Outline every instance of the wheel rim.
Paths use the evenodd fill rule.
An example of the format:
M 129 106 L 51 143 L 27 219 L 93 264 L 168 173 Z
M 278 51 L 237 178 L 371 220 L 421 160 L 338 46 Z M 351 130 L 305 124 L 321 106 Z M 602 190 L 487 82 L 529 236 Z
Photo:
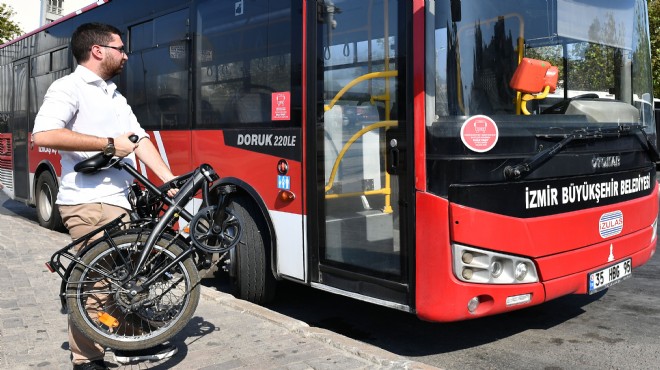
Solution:
M 107 327 L 97 319 L 90 316 L 85 308 L 88 301 L 86 297 L 90 297 L 87 290 L 85 285 L 80 284 L 76 290 L 79 301 L 78 310 L 87 325 L 100 335 L 112 340 L 126 342 L 135 342 L 147 340 L 166 333 L 178 320 L 182 316 L 190 302 L 191 279 L 181 260 L 180 262 L 167 272 L 175 272 L 173 280 L 183 282 L 174 288 L 166 288 L 167 282 L 155 282 L 148 291 L 148 298 L 152 299 L 159 294 L 164 294 L 162 302 L 135 312 L 125 312 L 116 301 L 118 286 L 114 284 L 109 284 L 97 290 L 102 291 L 112 291 L 110 303 L 103 306 L 103 311 L 122 322 L 116 329 Z M 109 266 L 117 265 L 120 258 L 114 249 L 108 249 L 100 253 L 88 266 L 107 272 Z M 159 255 L 164 256 L 169 263 L 176 257 L 173 252 L 156 245 L 154 249 Z M 79 281 L 93 281 L 98 280 L 98 274 L 86 267 Z M 116 246 L 121 251 L 128 251 L 136 243 L 124 243 Z M 177 302 L 176 307 L 172 306 L 169 308 L 163 307 L 174 300 Z M 151 315 L 151 319 L 147 318 L 146 315 Z
M 39 191 L 38 206 L 39 213 L 42 219 L 47 222 L 52 217 L 53 207 L 52 205 L 53 197 L 49 187 L 47 186 L 42 186 Z

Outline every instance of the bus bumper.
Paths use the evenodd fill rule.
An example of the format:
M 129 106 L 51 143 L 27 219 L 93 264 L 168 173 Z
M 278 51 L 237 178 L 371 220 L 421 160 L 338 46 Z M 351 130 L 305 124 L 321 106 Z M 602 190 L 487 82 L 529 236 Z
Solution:
M 556 264 L 562 265 L 568 261 L 574 260 L 585 253 L 576 253 L 568 252 L 560 256 L 555 256 L 536 261 L 539 266 L 546 266 L 549 270 L 539 267 L 539 271 L 542 281 L 538 283 L 514 285 L 489 285 L 464 283 L 455 278 L 448 268 L 446 279 L 447 283 L 432 294 L 442 297 L 440 302 L 435 302 L 436 306 L 430 306 L 428 301 L 424 299 L 417 299 L 417 315 L 422 319 L 430 321 L 447 322 L 465 320 L 507 312 L 540 304 L 556 298 L 571 294 L 588 294 L 588 276 L 590 272 L 596 271 L 631 257 L 633 269 L 633 278 L 635 274 L 634 268 L 644 264 L 654 255 L 656 248 L 656 241 L 654 240 L 644 248 L 631 254 L 621 255 L 619 259 L 570 274 L 546 280 L 542 276 L 548 271 L 556 270 Z M 471 312 L 469 307 L 472 300 L 477 300 L 478 304 L 475 310 Z M 635 243 L 636 236 L 628 237 L 630 243 Z M 649 236 L 648 232 L 640 232 L 643 236 Z M 622 240 L 617 240 L 617 244 L 624 244 Z M 596 255 L 598 248 L 594 247 L 593 251 Z
M 631 258 L 633 268 L 643 265 L 652 257 L 656 249 L 655 229 L 650 226 L 636 232 L 589 246 L 542 257 L 533 258 L 536 265 L 540 281 L 536 283 L 504 285 L 467 283 L 456 278 L 453 273 L 449 226 L 427 227 L 419 227 L 426 220 L 437 219 L 437 214 L 449 213 L 449 204 L 445 199 L 425 193 L 417 193 L 417 235 L 415 310 L 420 319 L 439 322 L 448 322 L 472 319 L 507 312 L 532 306 L 569 294 L 586 294 L 588 290 L 588 277 L 590 273 Z
M 653 235 L 653 227 L 638 232 L 573 252 L 569 252 L 554 256 L 538 259 L 537 263 L 543 275 L 549 277 L 543 279 L 546 295 L 546 300 L 554 299 L 569 294 L 588 294 L 588 274 L 627 259 L 631 257 L 633 270 L 632 278 L 635 274 L 633 269 L 647 263 L 655 253 L 657 240 Z M 581 271 L 564 276 L 562 271 L 571 264 L 573 269 Z M 588 266 L 587 261 L 604 261 L 599 266 Z M 640 245 L 644 245 L 643 249 L 639 249 Z

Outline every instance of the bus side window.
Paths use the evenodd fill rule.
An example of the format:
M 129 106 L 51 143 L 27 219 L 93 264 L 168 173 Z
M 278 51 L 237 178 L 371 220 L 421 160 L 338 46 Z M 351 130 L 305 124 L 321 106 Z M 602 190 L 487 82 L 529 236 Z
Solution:
M 188 106 L 190 99 L 188 88 L 188 56 L 190 44 L 186 39 L 188 30 L 188 8 L 129 27 L 129 44 L 130 52 L 127 67 L 129 84 L 126 93 L 128 99 L 142 127 L 148 130 L 157 130 L 186 129 L 190 128 Z
M 263 93 L 247 93 L 240 97 L 236 106 L 237 116 L 239 123 L 262 122 L 270 121 L 269 112 L 271 102 L 271 98 L 269 94 Z
M 30 82 L 35 99 L 30 99 L 30 111 L 31 117 L 35 117 L 46 93 L 50 85 L 56 80 L 62 77 L 70 72 L 69 51 L 67 47 L 61 49 L 45 53 L 31 58 Z M 33 119 L 30 123 L 30 131 L 34 123 Z
M 197 18 L 195 35 L 196 88 L 195 128 L 214 129 L 229 127 L 264 126 L 272 123 L 272 92 L 292 92 L 291 75 L 291 29 L 290 0 L 255 0 L 244 8 L 235 8 L 234 2 L 200 1 L 196 10 Z

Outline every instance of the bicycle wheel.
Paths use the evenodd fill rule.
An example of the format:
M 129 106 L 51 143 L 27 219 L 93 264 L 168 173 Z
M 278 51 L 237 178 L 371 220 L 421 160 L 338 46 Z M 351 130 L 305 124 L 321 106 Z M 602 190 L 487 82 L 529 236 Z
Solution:
M 157 241 L 143 269 L 138 274 L 136 279 L 127 281 L 148 237 L 141 233 L 129 233 L 111 237 L 115 248 L 106 240 L 101 240 L 81 257 L 81 261 L 73 269 L 67 287 L 67 302 L 71 320 L 82 333 L 95 342 L 107 347 L 123 350 L 139 350 L 153 347 L 168 340 L 184 328 L 194 313 L 200 298 L 200 289 L 198 272 L 191 258 L 186 258 L 176 263 L 162 274 L 146 289 L 141 289 L 141 284 L 160 272 L 184 251 L 170 239 L 162 238 Z

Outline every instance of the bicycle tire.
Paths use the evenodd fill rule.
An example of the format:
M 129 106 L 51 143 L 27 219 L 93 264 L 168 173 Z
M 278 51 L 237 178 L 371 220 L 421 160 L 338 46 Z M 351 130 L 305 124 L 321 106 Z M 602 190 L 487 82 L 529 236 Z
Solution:
M 119 288 L 120 279 L 132 270 L 131 264 L 135 262 L 147 239 L 145 233 L 125 233 L 111 237 L 116 248 L 106 240 L 101 240 L 84 254 L 71 273 L 66 291 L 70 320 L 85 336 L 104 347 L 130 351 L 146 349 L 163 343 L 170 339 L 184 328 L 193 316 L 200 299 L 200 289 L 198 272 L 191 257 L 178 262 L 149 287 L 149 291 L 137 296 L 145 301 L 149 300 L 154 305 L 127 308 L 119 302 L 131 299 L 127 291 Z M 184 252 L 173 240 L 162 238 L 157 241 L 143 271 L 143 279 L 148 279 L 150 273 L 167 264 Z M 101 292 L 112 298 L 102 303 L 102 311 L 117 320 L 118 326 L 112 327 L 100 321 L 96 311 L 87 308 L 91 298 Z M 108 279 L 109 271 L 114 271 L 115 275 Z M 97 284 L 105 284 L 100 288 Z M 102 276 L 99 271 L 107 274 Z

